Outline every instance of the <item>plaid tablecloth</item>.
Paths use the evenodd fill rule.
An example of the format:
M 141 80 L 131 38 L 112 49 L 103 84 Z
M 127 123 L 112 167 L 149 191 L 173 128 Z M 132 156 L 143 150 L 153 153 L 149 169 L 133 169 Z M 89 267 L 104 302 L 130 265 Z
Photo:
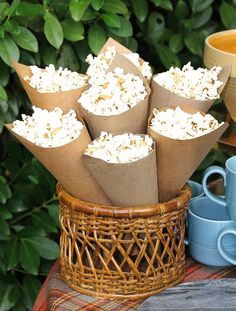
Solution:
M 127 300 L 119 301 L 114 301 L 91 297 L 83 295 L 69 288 L 63 281 L 59 272 L 60 268 L 58 260 L 53 267 L 41 289 L 34 306 L 33 311 L 77 311 L 81 310 L 86 311 L 124 311 L 128 310 L 130 311 L 137 310 L 141 302 Z M 208 279 L 229 278 L 236 278 L 236 266 L 225 268 L 220 268 L 205 266 L 198 263 L 189 258 L 186 260 L 186 275 L 183 282 Z

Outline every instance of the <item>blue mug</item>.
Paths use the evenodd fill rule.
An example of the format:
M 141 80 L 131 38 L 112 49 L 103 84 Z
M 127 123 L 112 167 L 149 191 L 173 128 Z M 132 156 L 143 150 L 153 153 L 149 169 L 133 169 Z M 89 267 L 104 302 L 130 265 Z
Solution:
M 189 251 L 192 258 L 201 263 L 212 266 L 225 266 L 236 265 L 236 226 L 234 221 L 230 219 L 224 207 L 212 201 L 206 197 L 200 197 L 190 202 L 190 205 L 187 217 L 187 235 L 185 242 L 189 247 Z
M 200 197 L 204 196 L 204 193 L 202 185 L 200 183 L 190 180 L 188 180 L 188 183 L 192 190 L 192 196 L 190 200 L 191 201 Z
M 225 169 L 222 168 L 218 166 L 212 166 L 205 170 L 203 177 L 202 183 L 204 191 L 204 192 L 209 199 L 218 204 L 225 207 L 228 214 L 231 218 L 231 219 L 236 220 L 236 156 L 235 156 L 228 159 L 225 164 Z M 207 180 L 210 175 L 214 174 L 216 173 L 221 174 L 224 180 L 225 193 L 225 197 L 220 197 L 211 193 L 208 189 L 207 186 Z

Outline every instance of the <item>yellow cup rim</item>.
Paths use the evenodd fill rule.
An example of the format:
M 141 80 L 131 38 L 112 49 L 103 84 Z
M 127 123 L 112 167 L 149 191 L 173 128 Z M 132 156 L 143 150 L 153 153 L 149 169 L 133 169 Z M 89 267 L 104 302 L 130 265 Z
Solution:
M 205 40 L 205 45 L 206 45 L 213 50 L 214 50 L 221 53 L 229 56 L 232 56 L 236 57 L 236 54 L 234 53 L 224 51 L 220 49 L 216 48 L 209 43 L 209 40 L 217 36 L 220 36 L 227 33 L 235 33 L 236 35 L 236 29 L 229 29 L 231 30 L 226 30 L 214 33 L 208 36 Z

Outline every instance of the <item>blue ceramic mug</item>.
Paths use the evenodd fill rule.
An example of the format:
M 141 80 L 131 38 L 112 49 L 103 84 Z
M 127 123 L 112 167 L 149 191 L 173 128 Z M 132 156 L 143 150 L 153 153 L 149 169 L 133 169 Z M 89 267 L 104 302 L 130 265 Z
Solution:
M 192 196 L 190 200 L 191 201 L 197 198 L 204 196 L 204 193 L 202 185 L 200 183 L 190 180 L 188 180 L 188 183 L 192 190 Z
M 218 204 L 225 207 L 229 216 L 232 218 L 230 219 L 236 220 L 236 156 L 235 156 L 228 159 L 225 164 L 225 169 L 222 168 L 217 166 L 212 166 L 207 169 L 204 173 L 202 183 L 204 191 L 204 192 L 209 199 Z M 220 197 L 211 193 L 208 189 L 207 186 L 207 180 L 210 175 L 214 174 L 217 173 L 223 176 L 224 180 L 225 193 L 225 197 Z
M 234 221 L 230 219 L 224 207 L 212 201 L 206 197 L 201 197 L 190 202 L 190 205 L 187 217 L 187 232 L 186 243 L 189 247 L 189 251 L 192 258 L 201 263 L 213 266 L 225 266 L 236 265 L 236 225 Z

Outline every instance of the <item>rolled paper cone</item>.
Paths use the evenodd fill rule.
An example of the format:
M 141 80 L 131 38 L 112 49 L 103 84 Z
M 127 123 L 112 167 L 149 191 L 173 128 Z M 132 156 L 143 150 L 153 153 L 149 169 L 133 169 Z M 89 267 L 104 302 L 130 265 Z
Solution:
M 119 54 L 128 54 L 135 53 L 133 52 L 112 38 L 110 36 L 102 48 L 99 53 L 100 54 L 105 52 L 108 46 L 109 47 L 114 46 L 116 50 Z M 143 64 L 145 62 L 140 56 L 139 59 L 140 64 Z M 150 80 L 152 79 L 146 79 L 146 80 L 150 85 Z M 140 73 L 140 70 L 139 71 Z
M 122 207 L 135 206 L 143 206 L 158 203 L 158 196 L 156 164 L 156 152 L 154 148 L 149 155 L 141 159 L 131 163 L 109 163 L 103 160 L 87 155 L 83 154 L 84 161 L 90 171 L 109 198 L 113 205 Z
M 87 130 L 86 127 L 83 128 L 79 137 L 71 142 L 62 146 L 58 147 L 46 148 L 35 145 L 21 136 L 15 133 L 12 129 L 12 124 L 5 124 L 7 128 L 15 138 L 21 142 L 48 170 L 63 186 L 71 195 L 83 201 L 98 204 L 111 205 L 109 199 L 90 173 L 83 161 L 82 156 L 84 151 L 89 143 L 91 143 L 91 139 Z
M 31 76 L 32 74 L 29 66 L 24 65 L 13 61 L 12 64 L 32 104 L 33 105 L 41 108 L 42 109 L 46 109 L 50 111 L 57 107 L 61 108 L 65 114 L 71 109 L 74 109 L 80 115 L 79 107 L 77 101 L 83 91 L 87 88 L 87 84 L 79 88 L 71 90 L 65 91 L 56 92 L 48 93 L 44 93 L 37 91 L 37 89 L 30 86 L 29 82 L 24 80 L 24 76 Z
M 236 78 L 232 78 L 230 77 L 222 93 L 222 96 L 226 107 L 233 121 L 236 121 Z
M 173 198 L 177 195 L 208 153 L 214 144 L 228 127 L 228 123 L 225 123 L 213 131 L 209 133 L 196 138 L 185 140 L 179 140 L 170 138 L 162 135 L 153 130 L 150 126 L 150 122 L 154 115 L 150 115 L 148 122 L 148 128 L 147 133 L 156 141 L 157 157 L 157 172 L 159 196 L 159 200 L 161 203 L 169 200 Z M 190 106 L 181 107 L 181 109 L 189 113 L 195 113 L 200 111 Z M 175 106 L 168 108 L 176 108 Z M 163 111 L 166 109 L 161 109 L 159 110 Z
M 187 105 L 191 106 L 203 112 L 207 112 L 211 107 L 215 101 L 215 99 L 209 100 L 199 100 L 192 98 L 187 98 L 174 93 L 158 84 L 154 79 L 158 75 L 154 75 L 152 79 L 151 86 L 152 91 L 150 97 L 150 115 L 154 108 L 160 109 L 166 107 L 175 105 L 181 107 Z M 218 89 L 218 94 L 220 95 L 228 79 L 230 72 L 230 66 L 224 66 L 219 74 L 219 80 L 223 83 Z
M 148 115 L 148 108 L 150 89 L 147 82 L 140 73 L 137 67 L 125 57 L 118 53 L 117 52 L 107 72 L 112 72 L 115 68 L 119 67 L 123 68 L 125 73 L 132 73 L 139 76 L 143 81 L 147 94 L 145 99 L 135 106 L 124 112 L 120 114 L 116 115 L 106 116 L 96 115 L 91 112 L 87 110 L 79 104 L 81 113 L 86 122 L 88 126 L 89 131 L 91 135 L 92 139 L 94 139 L 100 136 L 101 131 L 106 131 L 110 133 L 114 133 L 121 132 L 119 133 L 130 132 L 136 134 L 142 134 L 146 133 L 146 126 Z

